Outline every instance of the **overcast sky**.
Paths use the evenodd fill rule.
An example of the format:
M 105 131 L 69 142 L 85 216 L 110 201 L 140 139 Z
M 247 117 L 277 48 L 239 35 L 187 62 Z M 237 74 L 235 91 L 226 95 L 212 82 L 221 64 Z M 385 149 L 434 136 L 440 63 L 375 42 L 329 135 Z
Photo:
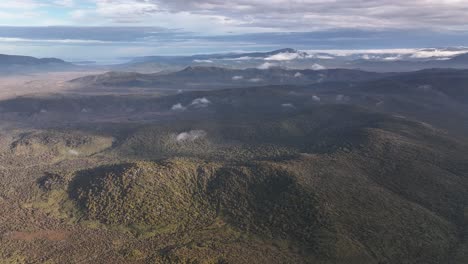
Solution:
M 468 0 L 416 0 L 410 1 L 392 0 L 253 0 L 99 0 L 0 0 L 0 53 L 32 55 L 42 57 L 54 56 L 72 60 L 109 59 L 121 57 L 164 54 L 183 54 L 251 50 L 268 50 L 287 47 L 302 49 L 368 49 L 458 46 L 468 46 Z

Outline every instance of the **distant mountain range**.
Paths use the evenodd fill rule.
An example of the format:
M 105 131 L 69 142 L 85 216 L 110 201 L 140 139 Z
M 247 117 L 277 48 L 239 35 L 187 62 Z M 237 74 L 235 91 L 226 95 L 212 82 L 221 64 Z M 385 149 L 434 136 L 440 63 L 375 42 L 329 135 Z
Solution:
M 83 87 L 138 87 L 161 88 L 187 89 L 200 90 L 253 86 L 276 85 L 285 84 L 302 85 L 326 82 L 354 82 L 367 81 L 392 75 L 391 73 L 374 73 L 357 70 L 345 69 L 315 70 L 293 70 L 276 67 L 277 68 L 261 69 L 254 68 L 242 69 L 232 69 L 216 67 L 200 66 L 190 66 L 182 70 L 168 73 L 145 74 L 130 72 L 109 72 L 104 74 L 87 76 L 72 80 L 71 83 Z
M 4 65 L 8 66 L 15 65 L 35 65 L 56 64 L 67 64 L 66 62 L 60 59 L 54 58 L 37 58 L 28 56 L 8 55 L 0 54 L 0 65 Z
M 445 68 L 468 69 L 468 48 L 418 49 L 386 50 L 367 50 L 303 51 L 287 48 L 266 52 L 228 53 L 220 54 L 204 54 L 188 56 L 151 56 L 132 58 L 126 63 L 115 65 L 100 66 L 91 64 L 83 64 L 79 66 L 54 58 L 47 58 L 41 59 L 24 56 L 0 55 L 0 73 L 32 72 L 37 71 L 57 71 L 75 69 L 75 68 L 124 72 L 153 73 L 158 72 L 173 72 L 180 71 L 188 67 L 206 66 L 215 68 L 240 69 L 263 69 L 278 68 L 304 70 L 345 69 L 350 69 L 377 72 L 403 72 L 414 71 L 432 68 Z
M 79 68 L 73 64 L 57 58 L 38 58 L 29 56 L 9 55 L 0 54 L 0 74 L 5 74 L 26 73 L 35 72 L 56 71 L 71 70 Z
M 132 71 L 146 73 L 156 72 L 164 70 L 180 70 L 188 66 L 207 66 L 239 69 L 280 67 L 294 69 L 334 69 L 338 68 L 349 69 L 358 69 L 377 72 L 390 72 L 413 71 L 431 68 L 468 68 L 468 48 L 425 49 L 379 50 L 317 51 L 303 51 L 288 48 L 267 52 L 236 53 L 195 55 L 191 56 L 151 56 L 135 58 L 126 63 L 113 67 L 116 71 Z

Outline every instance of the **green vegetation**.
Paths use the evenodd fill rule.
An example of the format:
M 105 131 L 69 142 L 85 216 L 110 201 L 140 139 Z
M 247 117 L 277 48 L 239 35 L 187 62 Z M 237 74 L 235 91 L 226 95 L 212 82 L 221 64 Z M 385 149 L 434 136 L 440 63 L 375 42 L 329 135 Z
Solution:
M 213 211 L 210 205 L 199 193 L 203 188 L 203 181 L 207 181 L 214 169 L 214 165 L 199 166 L 195 163 L 182 160 L 177 160 L 160 164 L 144 162 L 103 167 L 79 173 L 70 187 L 70 195 L 82 209 L 89 220 L 97 220 L 108 225 L 121 225 L 132 227 L 148 226 L 165 230 L 171 226 L 192 226 L 198 222 L 203 222 L 213 217 Z
M 432 97 L 435 93 L 418 88 L 423 79 L 410 77 L 409 84 L 393 84 L 391 79 L 352 86 L 346 83 L 307 87 L 264 87 L 185 93 L 163 97 L 126 96 L 76 97 L 28 99 L 22 98 L 0 103 L 4 110 L 0 117 L 21 120 L 32 127 L 0 131 L 0 208 L 6 212 L 0 215 L 0 262 L 51 263 L 279 263 L 362 264 L 465 263 L 467 258 L 468 147 L 462 107 L 448 97 L 443 100 Z M 207 97 L 211 102 L 208 107 L 173 111 L 170 106 L 179 103 L 187 107 L 195 98 Z M 448 95 L 461 93 L 444 90 L 442 84 L 435 82 L 433 88 Z M 352 102 L 337 102 L 337 94 L 346 98 Z M 312 95 L 320 96 L 321 101 L 314 100 Z M 295 107 L 282 107 L 287 102 Z M 383 86 L 374 90 L 373 84 Z

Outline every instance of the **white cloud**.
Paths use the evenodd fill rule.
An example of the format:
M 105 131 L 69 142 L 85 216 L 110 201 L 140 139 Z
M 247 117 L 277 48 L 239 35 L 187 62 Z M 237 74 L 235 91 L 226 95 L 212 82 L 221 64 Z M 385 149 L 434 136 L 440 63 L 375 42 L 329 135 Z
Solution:
M 311 67 L 309 67 L 313 70 L 323 70 L 327 68 L 319 64 L 314 63 L 316 64 L 311 65 Z
M 388 57 L 384 57 L 383 60 L 386 61 L 396 61 L 401 59 L 401 56 L 390 56 Z
M 233 32 L 237 33 L 258 32 L 289 32 L 312 31 L 339 28 L 383 29 L 405 29 L 414 28 L 450 30 L 468 30 L 468 0 L 415 0 L 411 1 L 393 0 L 366 0 L 358 1 L 350 0 L 336 1 L 314 0 L 234 0 L 228 1 L 218 0 L 74 0 L 3 0 L 0 3 L 0 10 L 32 10 L 40 7 L 53 5 L 69 8 L 73 15 L 67 18 L 67 24 L 72 24 L 76 18 L 81 18 L 89 24 L 134 24 L 189 29 L 195 32 Z M 49 18 L 52 13 L 43 15 L 41 21 Z
M 75 4 L 74 0 L 56 0 L 52 2 L 54 3 L 53 4 L 60 6 L 69 7 L 73 7 Z
M 243 76 L 234 76 L 233 75 L 232 80 L 236 81 L 241 80 L 245 79 L 244 78 Z
M 345 50 L 307 50 L 306 52 L 311 54 L 312 57 L 316 53 L 325 53 L 330 54 L 334 56 L 359 56 L 363 59 L 369 60 L 374 59 L 393 60 L 400 59 L 405 57 L 417 59 L 432 58 L 444 58 L 451 57 L 462 54 L 468 53 L 468 47 L 460 47 L 453 50 L 449 49 L 430 49 L 426 48 L 416 49 L 367 49 Z
M 171 108 L 171 110 L 176 111 L 184 111 L 186 110 L 186 106 L 185 108 L 181 103 L 178 103 L 174 105 Z
M 289 61 L 297 59 L 304 58 L 305 56 L 305 54 L 301 54 L 297 52 L 285 52 L 283 53 L 279 53 L 265 58 L 266 61 Z
M 262 70 L 266 70 L 274 67 L 278 67 L 278 64 L 274 63 L 266 62 L 262 64 L 257 67 L 258 69 Z
M 296 72 L 294 76 L 295 78 L 299 78 L 303 77 L 303 74 L 299 72 Z
M 45 4 L 41 4 L 39 1 L 31 0 L 2 0 L 0 3 L 0 9 L 9 10 L 7 9 L 26 10 L 30 10 L 38 8 L 44 5 Z
M 330 60 L 335 58 L 335 57 L 327 55 L 315 55 L 312 57 L 319 59 L 326 60 Z
M 289 103 L 283 103 L 281 106 L 285 108 L 294 108 L 295 106 L 293 104 Z
M 241 56 L 243 57 L 233 58 L 224 58 L 221 60 L 232 61 L 244 61 L 258 59 L 256 58 L 255 58 L 247 56 Z
M 411 1 L 391 0 L 337 1 L 307 0 L 274 0 L 270 1 L 260 0 L 234 0 L 230 1 L 218 0 L 175 0 L 171 1 L 157 0 L 147 0 L 143 3 L 149 2 L 157 4 L 160 8 L 175 12 L 188 12 L 201 15 L 214 14 L 221 16 L 226 24 L 237 24 L 244 27 L 275 28 L 283 28 L 294 29 L 295 31 L 331 28 L 419 28 L 439 28 L 443 29 L 452 28 L 467 28 L 468 22 L 468 0 L 415 0 Z
M 211 60 L 199 60 L 197 59 L 192 62 L 199 63 L 213 63 L 213 61 Z
M 319 102 L 321 101 L 321 98 L 315 95 L 313 95 L 312 98 L 314 101 Z
M 198 98 L 193 100 L 191 104 L 191 106 L 192 106 L 196 108 L 203 108 L 208 107 L 211 103 L 212 102 L 205 97 L 202 98 Z
M 161 10 L 158 4 L 151 1 L 146 0 L 142 1 L 128 0 L 95 0 L 96 4 L 96 13 L 103 16 L 116 18 L 120 17 L 121 19 L 126 18 L 134 18 L 134 16 L 149 14 L 156 12 L 160 12 Z
M 14 42 L 21 43 L 19 42 L 28 43 L 45 43 L 64 44 L 110 44 L 114 42 L 108 41 L 97 40 L 79 39 L 34 39 L 18 38 L 0 37 L 0 42 L 9 42 L 16 43 Z
M 430 49 L 423 49 L 421 50 L 417 50 L 410 56 L 413 58 L 422 58 L 441 57 L 441 58 L 452 57 L 458 55 L 465 54 L 463 53 L 468 53 L 468 50 L 456 50 L 454 51 L 450 50 Z
M 252 78 L 247 81 L 255 83 L 261 82 L 264 80 L 260 78 Z
M 192 142 L 199 139 L 206 137 L 207 133 L 203 130 L 190 130 L 192 131 L 184 132 L 183 132 L 177 135 L 176 136 L 175 138 L 177 142 Z

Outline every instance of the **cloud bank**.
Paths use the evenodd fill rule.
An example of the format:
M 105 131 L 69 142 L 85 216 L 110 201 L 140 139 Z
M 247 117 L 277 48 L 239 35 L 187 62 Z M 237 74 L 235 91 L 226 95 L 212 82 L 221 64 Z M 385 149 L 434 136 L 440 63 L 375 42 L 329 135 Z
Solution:
M 70 54 L 87 59 L 108 53 L 123 57 L 164 54 L 173 55 L 177 54 L 214 53 L 230 51 L 264 51 L 287 47 L 300 49 L 376 49 L 456 46 L 468 44 L 468 0 L 416 0 L 412 1 L 392 0 L 350 0 L 334 1 L 312 0 L 235 0 L 229 1 L 211 0 L 26 0 L 1 0 L 0 6 L 0 38 L 0 52 L 27 55 L 52 56 L 68 58 Z M 266 61 L 287 61 L 302 58 L 300 53 L 284 53 L 271 56 Z M 415 58 L 425 58 L 436 52 L 414 54 Z M 443 51 L 439 57 L 444 58 L 450 55 L 448 51 Z M 316 58 L 327 58 L 327 55 L 317 55 Z M 39 50 L 45 54 L 35 54 Z

